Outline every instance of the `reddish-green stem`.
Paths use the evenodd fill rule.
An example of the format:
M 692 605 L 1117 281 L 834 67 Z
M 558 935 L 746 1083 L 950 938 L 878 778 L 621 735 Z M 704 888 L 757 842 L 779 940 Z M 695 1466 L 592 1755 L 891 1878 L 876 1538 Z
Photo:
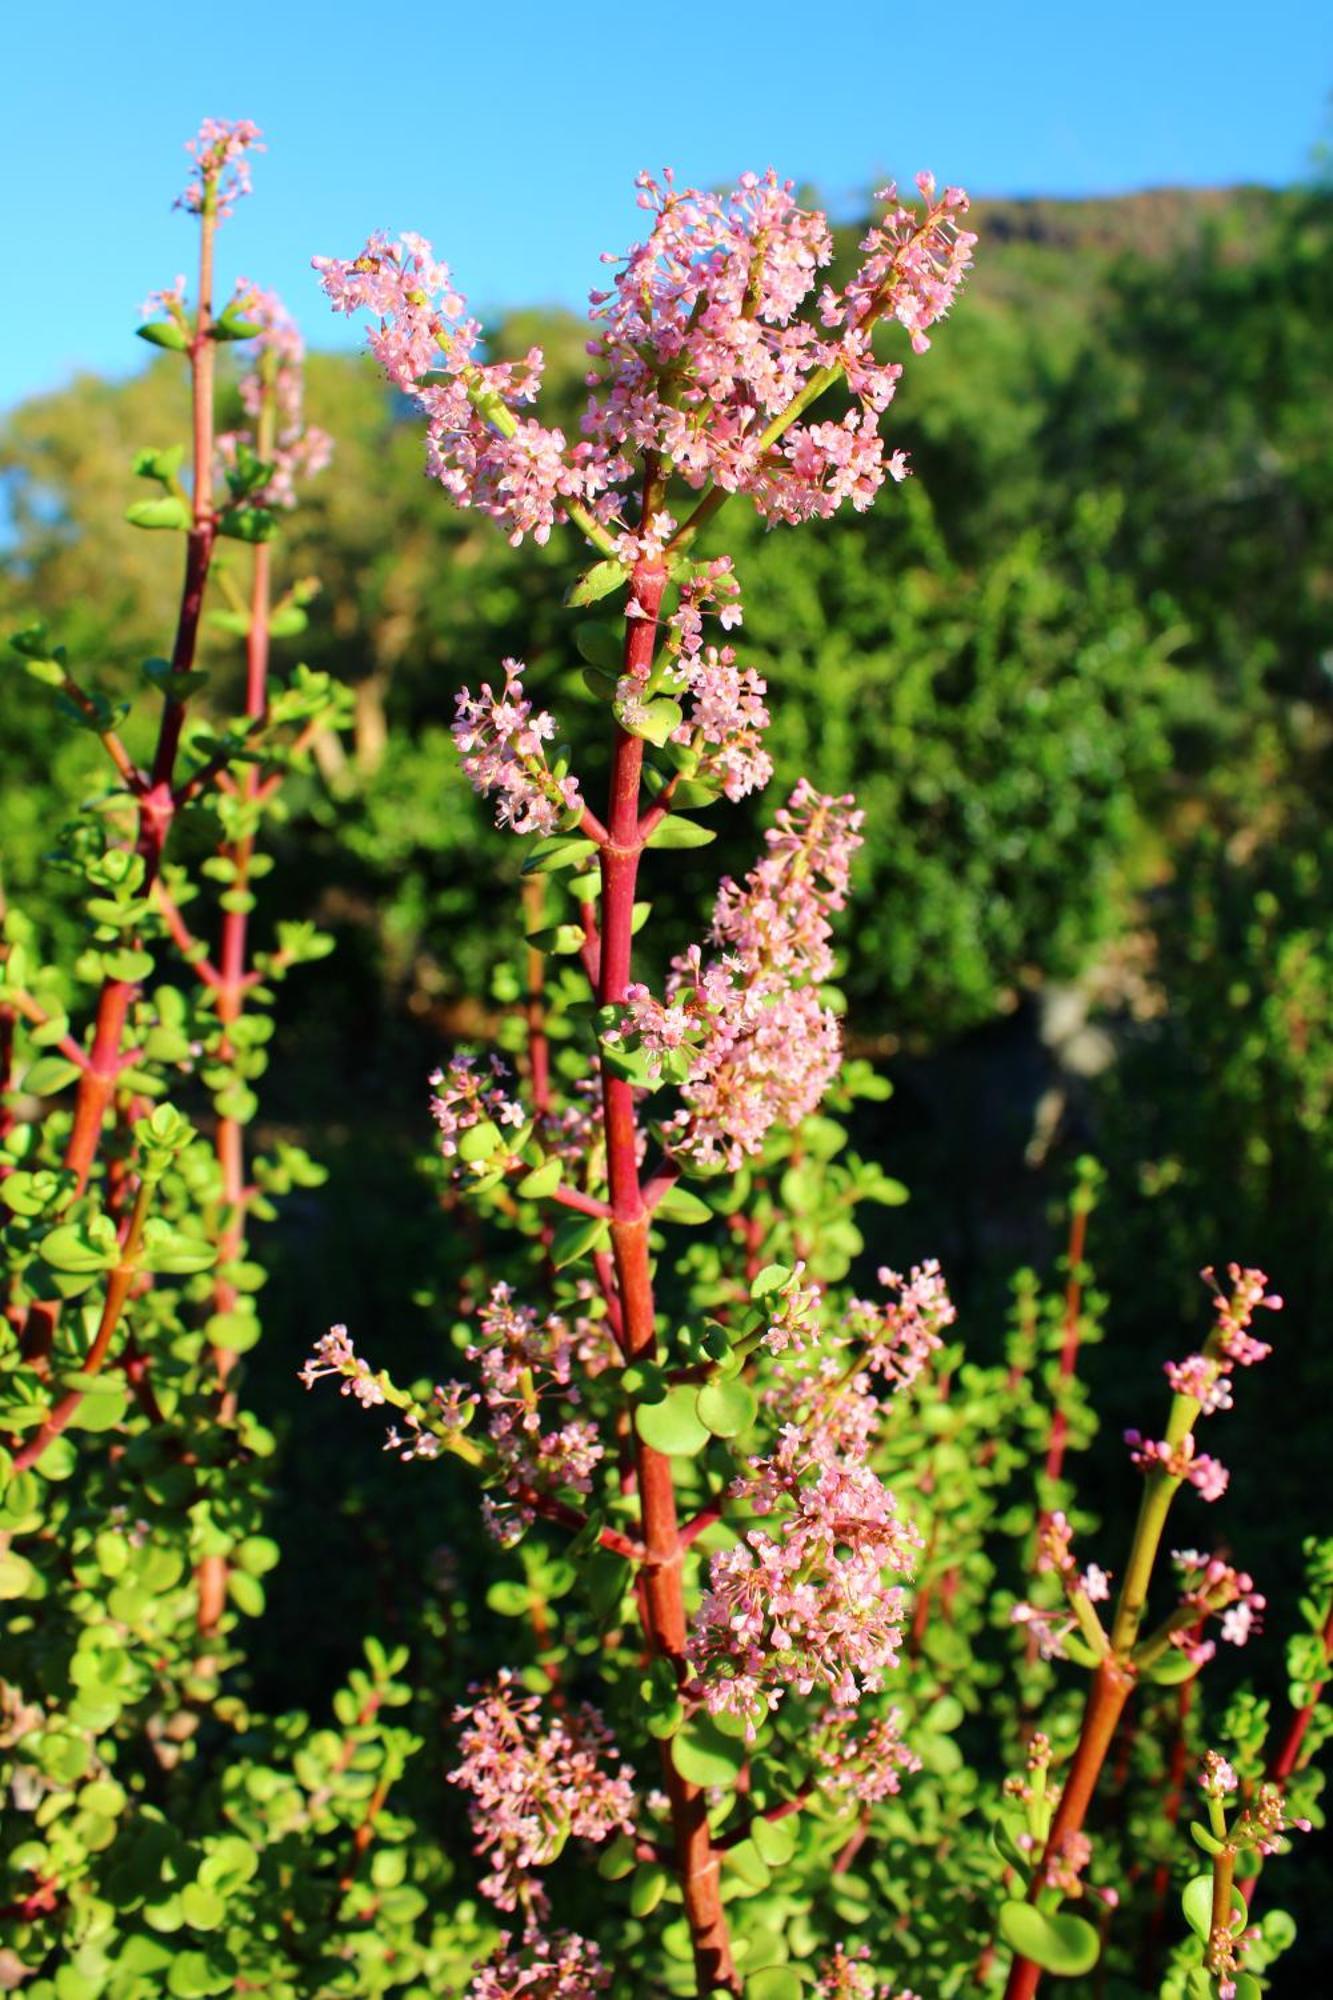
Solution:
M 1034 1884 L 1042 1884 L 1048 1862 L 1063 1853 L 1070 1838 L 1081 1831 L 1112 1740 L 1137 1676 L 1126 1663 L 1107 1658 L 1095 1671 L 1085 1710 L 1079 1741 L 1065 1780 L 1061 1798 L 1054 1815 L 1041 1867 L 1034 1874 Z M 1005 2000 L 1029 2000 L 1037 1991 L 1042 1972 L 1031 1960 L 1016 1956 L 1005 1989 Z
M 1066 1395 L 1076 1369 L 1082 1329 L 1082 1295 L 1083 1265 L 1088 1219 L 1088 1207 L 1076 1200 L 1071 1217 L 1067 1254 L 1067 1277 L 1063 1322 L 1063 1338 L 1059 1362 L 1057 1397 L 1048 1445 L 1045 1468 L 1047 1482 L 1057 1482 L 1062 1474 L 1068 1435 Z
M 80 1366 L 84 1376 L 98 1375 L 104 1365 L 138 1269 L 137 1260 L 150 1195 L 148 1184 L 141 1181 L 118 1262 L 109 1274 L 102 1312 L 94 1339 Z M 29 1440 L 13 1454 L 14 1472 L 23 1472 L 38 1461 L 50 1444 L 63 1433 L 83 1401 L 83 1391 L 71 1390 L 57 1402 L 44 1422 Z
M 1046 1883 L 1049 1864 L 1062 1852 L 1069 1837 L 1081 1830 L 1116 1728 L 1138 1677 L 1137 1643 L 1146 1608 L 1149 1586 L 1171 1506 L 1182 1480 L 1158 1466 L 1148 1470 L 1130 1551 L 1116 1605 L 1109 1654 L 1096 1669 L 1086 1703 L 1080 1736 L 1042 1858 L 1031 1878 L 1028 1898 L 1035 1900 Z M 1200 1414 L 1199 1402 L 1178 1394 L 1172 1400 L 1164 1439 L 1173 1450 L 1180 1447 Z M 1029 2000 L 1040 1984 L 1041 1969 L 1022 1956 L 1014 1957 L 1004 2000 Z
M 185 572 L 171 661 L 174 674 L 192 672 L 215 533 L 212 495 L 214 374 L 215 345 L 211 327 L 214 216 L 207 202 L 201 217 L 199 284 L 194 332 L 189 349 L 192 384 L 193 518 L 187 541 Z M 77 1193 L 84 1192 L 100 1143 L 105 1115 L 115 1087 L 129 1009 L 138 987 L 133 983 L 107 977 L 99 994 L 89 1061 L 80 1078 L 65 1165 L 74 1174 Z M 175 807 L 170 786 L 185 713 L 184 698 L 167 693 L 148 786 L 138 792 L 137 846 L 146 866 L 145 894 L 156 878 Z

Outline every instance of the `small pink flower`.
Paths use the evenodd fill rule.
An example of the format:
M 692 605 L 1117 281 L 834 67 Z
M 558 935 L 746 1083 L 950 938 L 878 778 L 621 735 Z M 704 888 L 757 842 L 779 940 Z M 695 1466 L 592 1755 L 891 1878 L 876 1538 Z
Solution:
M 1111 1575 L 1096 1563 L 1089 1565 L 1082 1573 L 1079 1579 L 1079 1586 L 1092 1603 L 1109 1601 Z

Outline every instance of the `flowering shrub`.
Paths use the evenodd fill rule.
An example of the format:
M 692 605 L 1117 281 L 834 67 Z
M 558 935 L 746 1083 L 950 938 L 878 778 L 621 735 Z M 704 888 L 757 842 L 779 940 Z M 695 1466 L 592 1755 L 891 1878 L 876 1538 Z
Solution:
M 442 1724 L 428 1672 L 371 1638 L 324 1727 L 249 1711 L 238 1622 L 263 1613 L 265 1426 L 243 1406 L 243 1356 L 260 1337 L 248 1224 L 320 1171 L 294 1148 L 248 1153 L 276 978 L 326 947 L 307 926 L 257 951 L 249 926 L 284 779 L 346 715 L 340 691 L 304 670 L 271 687 L 268 640 L 301 631 L 310 584 L 272 600 L 272 536 L 331 446 L 302 422 L 299 340 L 277 302 L 247 285 L 217 314 L 210 295 L 214 231 L 248 189 L 254 127 L 205 122 L 183 206 L 200 224 L 199 285 L 161 293 L 143 336 L 187 359 L 194 405 L 192 481 L 177 450 L 145 451 L 136 468 L 160 488 L 129 520 L 186 537 L 173 657 L 146 669 L 163 711 L 146 763 L 123 740 L 120 713 L 36 628 L 14 642 L 25 664 L 106 747 L 117 788 L 74 823 L 61 856 L 82 882 L 90 945 L 71 970 L 43 965 L 22 917 L 9 913 L 0 997 L 10 1078 L 2 1184 L 9 1268 L 3 1586 L 19 1609 L 2 1691 L 13 1801 L 10 1982 L 45 2000 L 148 1994 L 735 1995 L 754 2000 L 1032 1991 L 1142 1952 L 1175 1993 L 1248 1996 L 1286 1940 L 1278 1911 L 1251 1923 L 1259 1866 L 1317 1813 L 1308 1757 L 1324 1731 L 1330 1552 L 1312 1544 L 1311 1628 L 1293 1648 L 1291 1714 L 1275 1749 L 1255 1698 L 1237 1698 L 1201 1765 L 1212 1873 L 1185 1886 L 1185 1938 L 1168 1966 L 1160 1932 L 1213 1634 L 1241 1646 L 1260 1625 L 1265 1596 L 1221 1551 L 1178 1550 L 1172 1599 L 1147 1618 L 1176 1497 L 1221 1498 L 1228 1476 L 1194 1428 L 1231 1407 L 1235 1372 L 1269 1356 L 1255 1317 L 1281 1307 L 1262 1273 L 1233 1264 L 1200 1351 L 1166 1365 L 1172 1398 L 1162 1436 L 1127 1434 L 1143 1502 L 1119 1578 L 1074 1550 L 1095 1531 L 1065 1472 L 1094 1429 L 1077 1371 L 1102 1311 L 1085 1256 L 1099 1173 L 1080 1169 L 1061 1294 L 1020 1277 L 1003 1360 L 973 1359 L 935 1261 L 851 1289 L 871 1210 L 905 1191 L 850 1149 L 842 1117 L 884 1086 L 841 1052 L 837 936 L 864 822 L 855 802 L 804 778 L 773 814 L 760 859 L 719 886 L 707 935 L 649 978 L 662 856 L 709 844 L 707 814 L 768 784 L 769 689 L 744 658 L 742 589 L 731 559 L 698 546 L 728 502 L 746 500 L 774 532 L 868 504 L 909 467 L 880 431 L 905 368 L 953 303 L 974 247 L 959 189 L 884 190 L 855 272 L 834 288 L 829 227 L 770 172 L 719 196 L 640 178 L 648 231 L 592 299 L 588 402 L 578 442 L 537 415 L 544 356 L 493 360 L 448 268 L 416 234 L 315 263 L 334 310 L 370 313 L 373 355 L 422 416 L 427 473 L 517 543 L 572 527 L 595 555 L 567 590 L 589 721 L 568 744 L 520 660 L 457 700 L 453 737 L 465 774 L 522 849 L 534 979 L 514 1054 L 456 1052 L 430 1077 L 446 1225 L 461 1241 L 448 1366 L 405 1382 L 378 1363 L 378 1333 L 331 1326 L 300 1373 L 384 1424 L 403 1480 L 473 1479 L 498 1572 L 486 1606 L 524 1623 L 511 1657 L 447 1713 L 443 1767 L 418 1755 Z M 245 713 L 186 726 L 208 587 L 227 597 L 212 618 L 246 643 Z M 222 890 L 214 949 L 170 844 L 178 820 L 205 819 L 215 844 L 196 872 Z M 230 340 L 255 343 L 240 395 L 249 427 L 214 436 L 214 356 Z M 1103 1831 L 1089 1815 L 1114 1745 L 1122 1824 Z M 219 537 L 252 549 L 248 595 L 216 560 Z M 1120 1921 L 1149 1854 L 1142 1935 Z M 1058 1661 L 1088 1675 L 1086 1699 L 1071 1702 Z M 71 1030 L 80 987 L 91 988 L 92 1028 Z

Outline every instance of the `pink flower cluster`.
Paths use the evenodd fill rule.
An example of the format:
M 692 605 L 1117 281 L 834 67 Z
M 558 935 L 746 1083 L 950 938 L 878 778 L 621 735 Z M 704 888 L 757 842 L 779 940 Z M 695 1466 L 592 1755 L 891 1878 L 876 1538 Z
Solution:
M 943 1333 L 958 1317 L 937 1260 L 931 1259 L 913 1268 L 908 1279 L 884 1267 L 877 1274 L 880 1284 L 898 1296 L 882 1304 L 857 1298 L 850 1301 L 841 1326 L 844 1338 L 865 1344 L 859 1367 L 867 1373 L 880 1375 L 895 1389 L 906 1389 L 916 1381 L 942 1343 Z
M 1076 1588 L 1092 1602 L 1105 1601 L 1109 1596 L 1109 1575 L 1097 1565 L 1090 1565 L 1086 1571 L 1080 1572 L 1072 1553 L 1072 1527 L 1063 1511 L 1057 1510 L 1044 1517 L 1039 1530 L 1037 1565 L 1039 1572 L 1055 1572 L 1069 1588 Z
M 1271 1345 L 1249 1331 L 1256 1310 L 1281 1311 L 1283 1302 L 1279 1295 L 1267 1293 L 1268 1278 L 1262 1271 L 1233 1264 L 1229 1266 L 1230 1293 L 1221 1290 L 1210 1267 L 1201 1274 L 1213 1290 L 1217 1321 L 1201 1353 L 1192 1354 L 1183 1361 L 1164 1364 L 1172 1392 L 1198 1402 L 1204 1415 L 1233 1407 L 1231 1369 L 1255 1365 L 1271 1355 Z
M 522 688 L 523 663 L 507 658 L 502 663 L 505 676 L 504 690 L 498 695 L 485 683 L 477 697 L 464 687 L 456 697 L 456 717 L 451 730 L 466 776 L 478 794 L 498 793 L 496 824 L 519 833 L 551 834 L 566 815 L 582 811 L 578 782 L 571 776 L 557 777 L 547 764 L 544 744 L 555 736 L 555 722 L 547 712 L 535 713 Z
M 1199 1782 L 1200 1789 L 1205 1797 L 1220 1802 L 1237 1790 L 1238 1780 L 1234 1767 L 1219 1753 L 1209 1748 L 1204 1754 Z
M 885 1584 L 885 1575 L 911 1576 L 922 1543 L 917 1530 L 899 1513 L 894 1496 L 867 1466 L 824 1456 L 812 1461 L 809 1436 L 800 1427 L 788 1425 L 773 1456 L 753 1459 L 731 1495 L 772 1520 L 772 1530 L 751 1527 L 734 1547 L 714 1554 L 689 1651 L 710 1713 L 741 1716 L 752 1729 L 758 1710 L 777 1707 L 788 1688 L 806 1694 L 823 1685 L 838 1705 L 851 1706 L 865 1693 L 876 1692 L 898 1660 L 907 1595 L 899 1584 Z
M 890 210 L 865 241 L 866 259 L 844 295 L 824 285 L 815 318 L 801 317 L 832 254 L 832 237 L 822 212 L 803 210 L 772 170 L 746 175 L 729 195 L 676 189 L 671 174 L 638 177 L 639 204 L 654 217 L 649 237 L 626 254 L 610 290 L 592 293 L 593 314 L 602 331 L 589 348 L 595 362 L 585 432 L 603 447 L 655 453 L 691 486 L 749 493 L 767 518 L 794 521 L 831 514 L 847 497 L 865 507 L 888 471 L 900 477 L 905 468 L 899 453 L 886 465 L 876 425 L 896 389 L 900 366 L 874 360 L 870 333 L 878 320 L 898 317 L 920 343 L 926 327 L 945 312 L 968 264 L 973 239 L 956 225 L 967 199 L 954 189 L 936 201 L 930 177 L 920 177 L 924 214 L 902 207 L 893 188 L 880 192 Z M 809 401 L 844 372 L 857 405 L 842 422 L 802 426 L 793 421 Z
M 1255 1589 L 1252 1576 L 1236 1569 L 1219 1556 L 1208 1557 L 1194 1550 L 1173 1551 L 1172 1559 L 1180 1577 L 1182 1617 L 1188 1615 L 1189 1623 L 1172 1634 L 1172 1642 L 1199 1666 L 1207 1662 L 1215 1652 L 1215 1645 L 1201 1636 L 1202 1623 L 1221 1612 L 1221 1638 L 1231 1645 L 1242 1646 L 1260 1626 L 1267 1599 Z
M 468 1427 L 479 1400 L 476 1394 L 460 1381 L 434 1386 L 429 1407 L 410 1402 L 404 1409 L 405 1433 L 393 1426 L 387 1431 L 383 1450 L 395 1453 L 404 1463 L 419 1459 L 436 1459 L 442 1454 L 447 1439 L 460 1433 Z
M 739 584 L 731 556 L 721 555 L 695 567 L 680 583 L 675 607 L 666 620 L 669 652 L 675 660 L 687 660 L 699 652 L 703 644 L 703 620 L 706 615 L 715 616 L 722 631 L 729 631 L 742 624 L 743 614 Z M 636 538 L 631 538 L 631 557 L 637 549 Z
M 900 1791 L 902 1775 L 920 1771 L 921 1761 L 902 1740 L 903 1712 L 896 1707 L 867 1721 L 859 1710 L 835 1709 L 816 1740 L 816 1758 L 821 1770 L 821 1789 L 833 1802 L 873 1806 Z
M 897 1992 L 889 1985 L 879 1981 L 870 1964 L 870 1948 L 865 1945 L 852 1947 L 840 1943 L 830 1957 L 821 1961 L 816 1973 L 815 2000 L 921 2000 L 919 1996 L 907 1989 Z
M 673 1149 L 704 1165 L 738 1168 L 746 1156 L 756 1154 L 773 1124 L 795 1126 L 816 1107 L 839 1065 L 840 1039 L 837 1017 L 820 1000 L 816 988 L 832 971 L 830 914 L 844 906 L 851 856 L 860 843 L 861 816 L 850 799 L 820 796 L 803 778 L 767 836 L 767 854 L 740 886 L 727 877 L 718 890 L 711 935 L 723 955 L 705 964 L 698 946 L 675 958 L 664 1003 L 639 984 L 628 988 L 625 1026 L 658 1073 L 670 1052 L 689 1044 L 691 1061 L 681 1090 L 685 1105 L 665 1129 Z
M 1312 1824 L 1307 1818 L 1291 1816 L 1281 1788 L 1277 1783 L 1263 1783 L 1229 1830 L 1229 1839 L 1234 1845 L 1251 1848 L 1265 1856 L 1281 1852 L 1287 1835 L 1292 1831 L 1309 1832 Z
M 394 1427 L 388 1430 L 384 1449 L 394 1451 L 404 1460 L 438 1458 L 448 1441 L 467 1429 L 478 1398 L 465 1384 L 456 1382 L 436 1386 L 429 1407 L 398 1391 L 383 1371 L 376 1373 L 356 1352 L 345 1325 L 337 1324 L 317 1342 L 314 1354 L 299 1372 L 299 1378 L 308 1390 L 320 1379 L 333 1375 L 342 1378 L 342 1395 L 350 1395 L 365 1409 L 390 1403 L 403 1411 L 406 1435 Z
M 1188 1434 L 1175 1446 L 1169 1440 L 1145 1440 L 1136 1429 L 1125 1431 L 1125 1442 L 1131 1446 L 1131 1459 L 1136 1468 L 1146 1474 L 1159 1473 L 1192 1484 L 1206 1502 L 1215 1502 L 1223 1496 L 1229 1480 L 1228 1469 L 1211 1455 L 1198 1452 L 1193 1434 Z
M 766 1301 L 768 1323 L 760 1344 L 771 1354 L 778 1355 L 789 1350 L 797 1356 L 818 1345 L 821 1332 L 819 1318 L 822 1294 L 818 1285 L 804 1283 L 805 1264 L 798 1262 L 782 1285 Z
M 295 483 L 318 474 L 332 461 L 333 441 L 327 432 L 304 421 L 304 344 L 297 327 L 276 293 L 242 283 L 238 289 L 240 307 L 261 329 L 254 342 L 254 363 L 238 385 L 244 409 L 257 426 L 267 396 L 273 397 L 274 435 L 268 458 L 273 470 L 265 485 L 249 494 L 261 506 L 291 508 L 296 504 Z M 241 445 L 258 452 L 257 433 L 253 430 L 221 433 L 216 441 L 224 470 L 235 465 Z
M 734 802 L 766 786 L 773 772 L 772 760 L 760 741 L 771 720 L 763 701 L 767 683 L 752 669 L 737 667 L 733 648 L 708 646 L 681 661 L 690 705 L 684 720 L 673 734 L 673 740 L 689 747 L 698 759 L 697 777 L 718 782 L 726 797 Z
M 546 1897 L 530 1871 L 553 1863 L 571 1837 L 600 1843 L 616 1832 L 633 1832 L 634 1796 L 631 1777 L 601 1716 L 588 1704 L 544 1720 L 539 1697 L 520 1693 L 512 1673 L 505 1669 L 472 1703 L 459 1707 L 452 1720 L 461 1728 L 460 1761 L 447 1780 L 467 1793 L 477 1853 L 485 1858 L 488 1870 L 479 1887 L 499 1908 L 511 1911 L 521 1906 L 535 1917 L 545 1913 Z
M 502 1932 L 494 1955 L 476 1971 L 468 1989 L 467 2000 L 587 2000 L 610 1987 L 611 1974 L 594 1942 L 570 1932 L 557 1932 L 548 1937 L 529 1928 L 519 1946 L 513 1947 L 510 1934 Z
M 514 1304 L 511 1286 L 495 1282 L 478 1316 L 480 1336 L 467 1353 L 480 1370 L 482 1402 L 507 1501 L 502 1507 L 487 1504 L 487 1522 L 503 1541 L 534 1519 L 529 1499 L 534 1489 L 589 1492 L 592 1473 L 605 1453 L 595 1423 L 563 1414 L 553 1423 L 547 1411 L 552 1400 L 576 1406 L 579 1392 L 571 1380 L 583 1335 L 555 1313 L 540 1321 L 533 1309 Z
M 429 1080 L 434 1092 L 430 1102 L 431 1113 L 441 1133 L 441 1154 L 448 1160 L 456 1160 L 462 1135 L 485 1121 L 500 1127 L 520 1128 L 526 1120 L 522 1106 L 509 1094 L 510 1074 L 502 1059 L 492 1053 L 483 1069 L 474 1055 L 460 1052 L 451 1059 L 446 1070 L 436 1069 Z
M 196 137 L 186 142 L 186 149 L 195 160 L 190 180 L 175 205 L 197 214 L 203 211 L 211 195 L 212 210 L 220 221 L 232 213 L 236 200 L 251 192 L 249 153 L 266 150 L 260 142 L 260 128 L 250 120 L 229 121 L 205 118 Z
M 461 508 L 476 507 L 499 520 L 516 546 L 528 532 L 543 544 L 573 498 L 607 514 L 606 490 L 629 471 L 616 453 L 585 442 L 569 448 L 563 433 L 514 413 L 536 399 L 545 362 L 540 349 L 533 348 L 522 362 L 482 364 L 474 357 L 481 331 L 452 282 L 449 266 L 435 260 L 429 241 L 411 233 L 394 243 L 378 231 L 352 261 L 318 257 L 312 261 L 335 312 L 366 310 L 379 319 L 369 336 L 369 347 L 390 380 L 419 404 L 427 419 L 427 467 Z
M 846 1462 L 862 1462 L 867 1458 L 883 1418 L 885 1405 L 873 1392 L 871 1378 L 862 1372 L 850 1373 L 844 1350 L 821 1353 L 795 1383 L 785 1372 L 766 1387 L 762 1398 L 766 1411 L 779 1422 L 790 1420 L 794 1400 L 799 1411 L 799 1422 L 812 1458 L 838 1457 Z M 807 1329 L 812 1340 L 818 1337 L 818 1328 L 811 1324 Z
M 969 264 L 974 237 L 959 226 L 968 201 L 957 188 L 938 195 L 929 174 L 916 178 L 923 207 L 905 205 L 892 185 L 879 193 L 887 211 L 863 242 L 863 261 L 844 294 L 816 285 L 833 252 L 824 214 L 801 208 L 770 168 L 721 196 L 638 176 L 639 204 L 653 216 L 648 238 L 622 258 L 610 289 L 593 291 L 590 394 L 579 443 L 517 411 L 534 401 L 545 360 L 536 348 L 520 363 L 477 361 L 480 332 L 450 274 L 423 237 L 374 235 L 355 259 L 313 259 L 334 311 L 372 313 L 371 348 L 390 379 L 419 403 L 428 421 L 428 465 L 461 507 L 477 506 L 500 520 L 515 543 L 529 533 L 542 542 L 575 505 L 605 524 L 618 518 L 632 474 L 631 454 L 651 453 L 692 487 L 749 493 L 765 517 L 790 521 L 829 515 L 845 500 L 864 508 L 887 476 L 905 476 L 902 453 L 885 454 L 877 426 L 895 391 L 902 366 L 875 359 L 872 329 L 886 319 L 904 324 L 918 353 L 929 345 L 925 330 L 947 311 Z M 844 377 L 855 403 L 841 420 L 804 425 L 796 421 L 817 395 Z M 663 541 L 649 524 L 623 552 L 629 565 Z
M 1232 1407 L 1231 1370 L 1256 1364 L 1271 1354 L 1271 1345 L 1249 1332 L 1255 1310 L 1281 1311 L 1282 1298 L 1267 1292 L 1268 1279 L 1261 1270 L 1230 1264 L 1231 1293 L 1222 1292 L 1210 1268 L 1201 1274 L 1213 1289 L 1217 1320 L 1201 1352 L 1164 1366 L 1174 1394 L 1196 1403 L 1204 1416 Z M 1226 1467 L 1210 1455 L 1198 1452 L 1192 1432 L 1178 1442 L 1145 1440 L 1136 1429 L 1124 1433 L 1135 1465 L 1146 1473 L 1158 1472 L 1192 1483 L 1206 1501 L 1216 1501 L 1225 1492 L 1229 1477 Z
M 1072 1526 L 1063 1511 L 1057 1510 L 1043 1516 L 1039 1527 L 1036 1566 L 1039 1573 L 1054 1573 L 1059 1579 L 1067 1599 L 1086 1599 L 1089 1605 L 1109 1600 L 1111 1575 L 1095 1563 L 1080 1571 L 1072 1551 Z M 1065 1643 L 1075 1631 L 1078 1621 L 1065 1604 L 1054 1607 L 1043 1607 L 1021 1601 L 1012 1609 L 1011 1622 L 1028 1627 L 1043 1659 L 1065 1658 Z
M 850 323 L 861 338 L 848 362 L 849 377 L 856 388 L 865 369 L 866 397 L 873 407 L 883 407 L 884 371 L 875 366 L 865 335 L 879 317 L 893 317 L 910 332 L 913 351 L 919 354 L 930 348 L 926 330 L 946 314 L 970 263 L 976 236 L 958 228 L 955 218 L 967 213 L 968 200 L 962 189 L 948 188 L 939 196 L 933 175 L 924 171 L 915 177 L 916 188 L 926 206 L 924 218 L 900 201 L 894 183 L 878 191 L 876 199 L 888 204 L 888 213 L 861 243 L 865 261 L 847 287 L 841 318 L 835 320 L 832 299 L 825 304 L 825 323 Z
M 1273 1352 L 1271 1346 L 1249 1332 L 1255 1310 L 1281 1311 L 1283 1298 L 1267 1291 L 1268 1278 L 1262 1271 L 1232 1263 L 1227 1269 L 1232 1288 L 1229 1295 L 1217 1285 L 1213 1271 L 1207 1268 L 1202 1275 L 1213 1288 L 1217 1322 L 1210 1345 L 1228 1366 L 1249 1366 L 1264 1360 Z
M 299 1378 L 307 1389 L 311 1389 L 316 1381 L 326 1376 L 337 1375 L 343 1377 L 342 1395 L 351 1395 L 364 1409 L 385 1403 L 384 1390 L 378 1378 L 365 1361 L 357 1356 L 345 1324 L 335 1324 L 317 1342 L 314 1354 L 303 1366 Z

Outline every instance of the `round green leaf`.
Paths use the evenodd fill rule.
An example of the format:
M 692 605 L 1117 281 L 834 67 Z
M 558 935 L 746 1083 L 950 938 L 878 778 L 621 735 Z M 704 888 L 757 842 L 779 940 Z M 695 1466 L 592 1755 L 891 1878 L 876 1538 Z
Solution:
M 1211 1933 L 1213 1901 L 1213 1876 L 1211 1872 L 1195 1876 L 1188 1883 L 1182 1894 L 1182 1907 L 1187 1923 L 1199 1938 L 1206 1942 Z M 1248 1906 L 1240 1892 L 1233 1884 L 1231 1906 L 1233 1931 L 1243 1930 L 1248 1922 Z
M 1001 1934 L 1013 1950 L 1044 1970 L 1060 1976 L 1075 1977 L 1087 1973 L 1096 1963 L 1100 1949 L 1099 1933 L 1086 1920 L 1071 1913 L 1048 1914 L 1025 1902 L 1011 1900 L 1002 1905 L 999 1918 Z
M 552 1157 L 520 1179 L 517 1185 L 517 1193 L 524 1198 L 537 1199 L 551 1195 L 559 1185 L 562 1177 L 562 1163 L 558 1158 Z
M 806 1989 L 802 1975 L 792 1966 L 771 1966 L 756 1972 L 746 1979 L 744 1985 L 745 2000 L 800 2000 Z
M 492 1121 L 483 1119 L 465 1131 L 457 1143 L 458 1156 L 465 1164 L 490 1159 L 502 1141 L 499 1127 Z
M 768 1887 L 772 1879 L 772 1872 L 753 1839 L 747 1838 L 726 1851 L 726 1864 L 751 1891 L 758 1892 Z
M 780 1868 L 790 1860 L 797 1846 L 798 1832 L 796 1817 L 792 1815 L 780 1820 L 756 1819 L 752 1827 L 750 1837 L 766 1863 L 772 1868 Z
M 645 1863 L 636 1869 L 630 1888 L 630 1906 L 632 1914 L 639 1918 L 648 1917 L 661 1901 L 671 1879 L 667 1869 L 658 1863 Z
M 35 1575 L 32 1565 L 23 1557 L 11 1551 L 0 1552 L 0 1600 L 17 1599 L 24 1596 Z
M 757 1411 L 757 1399 L 752 1389 L 740 1380 L 720 1380 L 707 1383 L 697 1394 L 696 1409 L 699 1420 L 712 1435 L 722 1438 L 733 1438 L 747 1430 L 753 1422 Z
M 186 1924 L 195 1929 L 207 1931 L 217 1928 L 225 1919 L 225 1907 L 222 1897 L 212 1888 L 194 1881 L 186 1885 L 181 1892 L 181 1908 Z
M 695 1409 L 699 1393 L 690 1384 L 673 1386 L 660 1402 L 639 1405 L 635 1413 L 635 1425 L 640 1438 L 652 1448 L 668 1455 L 692 1456 L 707 1444 L 710 1433 Z
M 676 1769 L 687 1781 L 703 1787 L 730 1787 L 744 1765 L 746 1754 L 745 1743 L 723 1734 L 707 1717 L 698 1717 L 671 1741 L 671 1758 Z

